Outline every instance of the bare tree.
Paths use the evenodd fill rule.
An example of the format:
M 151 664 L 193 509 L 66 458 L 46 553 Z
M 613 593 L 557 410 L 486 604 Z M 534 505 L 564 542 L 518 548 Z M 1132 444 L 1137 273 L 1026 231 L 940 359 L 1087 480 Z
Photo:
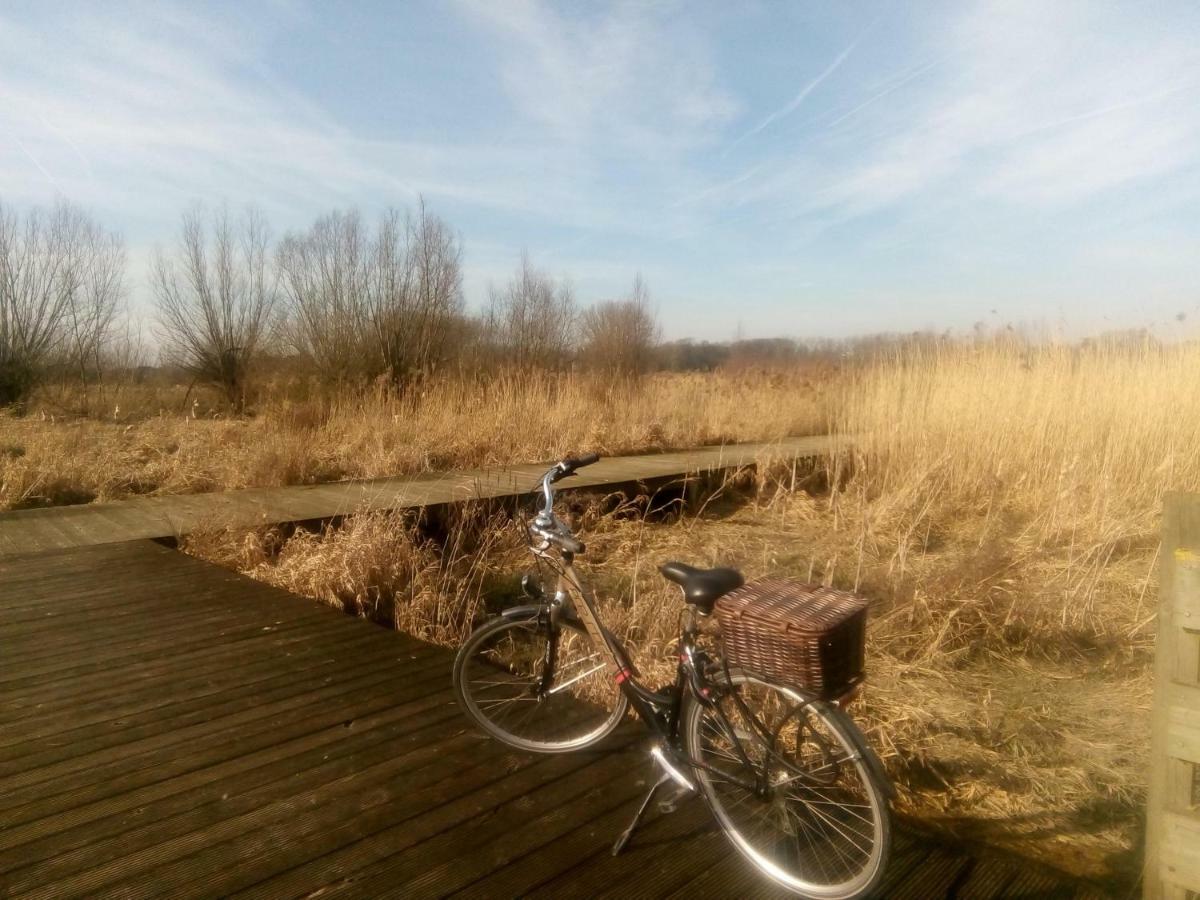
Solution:
M 444 361 L 463 309 L 460 241 L 444 221 L 428 212 L 422 199 L 415 215 L 407 215 L 402 222 L 398 213 L 390 210 L 381 222 L 376 242 L 370 294 L 370 318 L 382 366 L 395 384 L 402 384 L 429 373 Z
M 79 375 L 80 381 L 86 383 L 91 377 L 99 380 L 103 377 L 105 349 L 112 336 L 115 321 L 124 296 L 125 252 L 123 243 L 117 235 L 105 231 L 77 210 L 71 210 L 65 223 L 72 250 L 69 254 L 70 262 L 64 272 L 69 297 L 65 320 L 65 336 L 66 364 Z
M 289 236 L 280 244 L 277 255 L 282 292 L 288 303 L 287 335 L 295 349 L 310 358 L 325 377 L 335 381 L 364 374 L 367 370 L 368 295 L 374 251 L 358 212 L 334 212 L 317 220 L 307 233 Z
M 490 307 L 485 317 L 486 327 L 504 359 L 522 370 L 558 367 L 568 359 L 573 346 L 576 317 L 576 307 L 572 291 L 566 282 L 557 285 L 550 276 L 536 269 L 526 252 L 515 276 L 503 290 L 490 287 Z
M 281 244 L 277 258 L 289 309 L 289 336 L 296 349 L 310 357 L 328 378 L 385 376 L 398 386 L 433 370 L 444 360 L 463 307 L 461 283 L 461 250 L 458 238 L 443 221 L 427 212 L 422 200 L 415 216 L 390 209 L 381 219 L 373 237 L 369 235 L 358 212 L 334 213 L 319 220 L 307 233 L 290 236 Z
M 591 366 L 613 377 L 634 377 L 645 373 L 651 366 L 654 351 L 659 339 L 659 329 L 656 316 L 650 304 L 649 292 L 640 273 L 635 279 L 631 293 L 627 299 L 599 303 L 584 312 L 579 323 L 583 357 Z
M 219 384 L 233 408 L 240 410 L 244 405 L 246 376 L 252 363 L 271 333 L 277 288 L 274 272 L 268 261 L 269 235 L 264 218 L 250 209 L 235 226 L 226 209 L 214 214 L 207 234 L 204 214 L 198 208 L 184 215 L 179 243 L 173 254 L 159 252 L 152 272 L 162 340 L 167 353 L 196 377 Z
M 23 219 L 0 205 L 0 405 L 21 404 L 50 365 L 61 360 L 65 349 L 67 363 L 85 376 L 100 367 L 100 350 L 109 331 L 122 293 L 125 260 L 123 246 L 118 236 L 105 231 L 79 208 L 63 201 L 47 213 L 34 208 Z

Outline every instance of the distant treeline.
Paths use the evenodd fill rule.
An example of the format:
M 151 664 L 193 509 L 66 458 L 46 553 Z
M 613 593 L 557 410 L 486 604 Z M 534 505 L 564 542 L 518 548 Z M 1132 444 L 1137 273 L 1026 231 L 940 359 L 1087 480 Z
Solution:
M 134 322 L 127 310 L 128 261 L 123 240 L 76 205 L 63 201 L 51 209 L 12 210 L 0 203 L 0 405 L 20 408 L 39 385 L 53 379 L 102 390 L 112 379 L 165 371 L 217 387 L 234 410 L 244 406 L 249 379 L 268 369 L 299 371 L 338 389 L 382 385 L 400 391 L 443 372 L 485 378 L 489 373 L 586 369 L 613 379 L 635 379 L 654 370 L 708 371 L 721 367 L 773 367 L 869 360 L 898 349 L 944 344 L 948 334 L 884 334 L 838 340 L 772 338 L 723 342 L 661 341 L 658 319 L 645 281 L 637 274 L 625 294 L 581 308 L 568 281 L 539 270 L 525 253 L 508 282 L 490 286 L 487 306 L 475 315 L 466 310 L 462 287 L 462 242 L 457 232 L 420 202 L 413 210 L 389 210 L 370 223 L 357 211 L 333 211 L 316 219 L 309 228 L 274 237 L 261 212 L 193 209 L 183 215 L 176 237 L 156 253 L 148 273 L 154 300 L 153 322 Z M 142 324 L 156 337 L 157 366 L 151 367 Z
M 248 379 L 263 366 L 285 361 L 335 386 L 388 384 L 400 390 L 443 371 L 552 370 L 581 365 L 617 378 L 635 378 L 652 369 L 660 330 L 645 281 L 636 275 L 627 294 L 581 308 L 569 283 L 539 270 L 525 254 L 510 281 L 490 286 L 487 307 L 476 315 L 466 311 L 462 288 L 462 243 L 458 233 L 421 203 L 413 211 L 389 210 L 372 223 L 356 211 L 334 211 L 315 220 L 309 228 L 274 238 L 261 212 L 193 209 L 184 214 L 176 239 L 156 253 L 148 273 L 154 299 L 154 321 L 147 323 L 158 347 L 158 369 L 174 370 L 218 387 L 234 409 L 244 404 Z M 21 214 L 0 204 L 0 406 L 21 405 L 41 382 L 69 378 L 99 386 L 116 373 L 147 373 L 149 361 L 140 323 L 132 321 L 126 309 L 127 259 L 123 240 L 74 204 L 62 202 L 51 209 L 32 209 Z

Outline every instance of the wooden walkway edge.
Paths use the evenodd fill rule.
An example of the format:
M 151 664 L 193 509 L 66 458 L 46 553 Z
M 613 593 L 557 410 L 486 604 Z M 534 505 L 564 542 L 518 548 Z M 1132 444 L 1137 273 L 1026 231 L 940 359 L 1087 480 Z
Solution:
M 500 498 L 528 492 L 550 463 L 542 463 L 452 472 L 420 477 L 402 477 L 185 495 L 166 495 L 95 504 L 0 512 L 0 555 L 79 547 L 141 539 L 174 538 L 202 528 L 247 527 L 333 518 L 366 509 L 395 510 L 463 501 Z M 756 444 L 736 444 L 669 453 L 605 458 L 562 484 L 566 488 L 612 486 L 740 467 L 766 459 L 802 459 L 823 456 L 833 448 L 836 440 L 825 435 Z

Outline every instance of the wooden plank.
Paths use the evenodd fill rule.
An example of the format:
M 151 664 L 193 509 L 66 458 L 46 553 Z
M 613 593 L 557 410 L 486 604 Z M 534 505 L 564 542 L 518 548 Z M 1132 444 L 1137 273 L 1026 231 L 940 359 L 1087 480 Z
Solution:
M 142 685 L 178 670 L 183 665 L 200 667 L 222 662 L 233 666 L 258 653 L 285 652 L 298 646 L 324 644 L 330 637 L 327 623 L 304 623 L 290 627 L 272 627 L 222 642 L 216 639 L 196 640 L 173 653 L 164 653 L 145 659 L 118 659 L 105 665 L 90 662 L 81 653 L 78 665 L 68 665 L 72 660 L 60 660 L 63 669 L 46 673 L 25 682 L 0 685 L 0 722 L 12 718 L 25 718 L 27 709 L 50 709 L 75 702 L 80 697 L 100 696 L 117 684 L 133 685 L 135 690 Z M 416 652 L 401 643 L 394 648 L 386 648 L 398 661 L 411 656 Z
M 179 635 L 150 635 L 132 644 L 120 643 L 110 647 L 98 643 L 86 657 L 75 654 L 55 655 L 0 674 L 0 689 L 7 691 L 39 682 L 50 676 L 72 679 L 89 675 L 110 674 L 120 668 L 163 659 L 169 650 L 187 646 L 189 656 L 193 656 L 208 648 L 225 648 L 242 641 L 253 641 L 262 636 L 264 625 L 244 620 L 223 631 L 215 630 L 196 633 L 192 640 L 184 642 Z M 272 632 L 279 633 L 295 629 L 311 629 L 319 635 L 325 623 L 318 620 L 293 622 L 286 622 L 272 628 Z
M 1161 877 L 1164 883 L 1195 891 L 1200 889 L 1200 815 L 1167 812 L 1163 817 L 1161 837 L 1160 864 Z
M 427 694 L 423 696 L 400 696 L 383 708 L 377 708 L 378 697 L 367 698 L 340 711 L 348 718 L 319 724 L 315 729 L 276 732 L 277 741 L 261 747 L 245 745 L 228 758 L 182 772 L 168 773 L 169 777 L 141 784 L 122 784 L 122 790 L 97 800 L 86 798 L 67 806 L 43 805 L 27 823 L 0 831 L 0 850 L 18 848 L 13 858 L 0 857 L 0 865 L 41 858 L 34 854 L 45 846 L 51 856 L 56 846 L 66 849 L 91 844 L 100 835 L 121 833 L 143 821 L 150 822 L 189 809 L 198 798 L 225 800 L 247 772 L 266 771 L 289 779 L 293 774 L 288 761 L 314 753 L 325 759 L 336 755 L 349 735 L 371 731 L 387 736 L 393 727 L 416 734 L 428 723 L 450 722 L 462 714 L 446 703 L 444 696 Z
M 429 691 L 430 683 L 414 684 L 411 691 L 393 695 L 384 690 L 348 692 L 333 705 L 293 710 L 250 725 L 233 733 L 226 730 L 217 730 L 182 747 L 172 746 L 141 754 L 134 760 L 123 760 L 76 773 L 58 780 L 49 788 L 25 790 L 13 799 L 1 817 L 9 827 L 47 817 L 67 814 L 72 810 L 144 790 L 155 790 L 154 786 L 219 768 L 232 761 L 337 727 L 350 728 L 355 721 L 410 702 L 434 706 L 447 704 L 448 698 Z M 8 839 L 8 830 L 0 833 L 0 846 Z
M 128 747 L 142 738 L 180 730 L 198 722 L 208 722 L 241 710 L 262 707 L 275 698 L 293 696 L 303 685 L 325 685 L 349 680 L 359 673 L 375 672 L 382 668 L 395 674 L 399 671 L 390 657 L 365 655 L 350 645 L 333 658 L 326 657 L 323 664 L 307 666 L 304 670 L 275 671 L 275 677 L 235 683 L 222 690 L 188 694 L 187 701 L 154 706 L 142 713 L 108 711 L 66 730 L 29 736 L 6 747 L 0 766 L 0 785 L 6 773 L 19 772 L 30 766 L 44 767 L 53 761 L 59 761 L 117 746 Z M 169 694 L 177 689 L 171 680 L 159 683 L 159 694 Z
M 114 698 L 136 699 L 147 691 L 159 690 L 162 680 L 182 671 L 188 674 L 203 675 L 222 672 L 236 673 L 244 663 L 263 657 L 273 661 L 277 655 L 292 657 L 335 647 L 347 634 L 324 634 L 317 628 L 282 631 L 273 628 L 256 639 L 187 653 L 180 652 L 169 657 L 117 668 L 105 678 L 59 678 L 48 676 L 44 682 L 13 690 L 0 690 L 0 724 L 6 721 L 30 720 L 34 716 L 50 718 L 56 713 L 86 708 L 85 703 L 113 703 Z M 396 661 L 418 658 L 420 651 L 401 644 L 394 649 Z M 368 644 L 378 647 L 374 640 Z
M 54 705 L 44 701 L 21 711 L 25 719 L 20 730 L 0 731 L 0 748 L 12 748 L 30 740 L 65 739 L 70 732 L 93 728 L 106 722 L 116 727 L 155 710 L 161 712 L 233 690 L 268 684 L 295 677 L 295 670 L 281 666 L 273 653 L 262 654 L 256 647 L 254 654 L 246 653 L 232 665 L 223 660 L 194 671 L 190 668 L 177 672 L 178 677 L 147 679 L 135 687 L 124 685 L 111 686 L 108 693 L 88 691 Z M 341 665 L 346 653 L 355 651 L 356 641 L 351 635 L 320 642 L 306 641 L 288 653 L 288 664 L 310 671 L 320 668 L 334 668 Z
M 328 885 L 325 895 L 363 895 L 365 881 L 415 877 L 426 865 L 457 858 L 461 853 L 459 826 L 469 827 L 477 840 L 512 830 L 514 822 L 572 801 L 597 783 L 606 783 L 613 774 L 627 771 L 628 757 L 620 751 L 629 740 L 617 738 L 605 743 L 605 750 L 526 758 L 528 764 L 510 769 L 505 775 L 450 802 L 442 802 L 428 808 L 417 818 L 397 823 L 388 818 L 380 820 L 387 825 L 321 856 L 315 847 L 309 861 L 245 887 L 239 896 L 254 897 L 300 896 L 312 890 L 313 885 Z M 480 754 L 492 757 L 498 749 L 494 741 L 479 744 Z M 341 835 L 333 834 L 334 841 L 342 842 Z
M 886 895 L 895 900 L 926 900 L 930 898 L 950 896 L 950 888 L 959 881 L 960 877 L 968 874 L 971 858 L 962 852 L 942 847 L 936 847 L 906 877 L 903 881 L 895 885 Z
M 782 898 L 796 896 L 764 879 L 736 850 L 721 857 L 707 860 L 705 865 L 698 866 L 694 877 L 666 895 L 674 900 L 701 897 L 724 897 L 761 896 L 765 898 Z M 888 892 L 903 881 L 932 851 L 927 842 L 914 840 L 901 831 L 895 835 L 892 857 L 882 887 L 875 895 L 882 898 L 890 896 Z
M 458 711 L 442 705 L 401 716 L 379 717 L 377 726 L 344 730 L 331 754 L 327 743 L 244 770 L 231 776 L 199 782 L 196 786 L 161 797 L 150 803 L 124 807 L 105 816 L 94 816 L 71 827 L 52 831 L 26 828 L 23 842 L 0 854 L 0 867 L 11 865 L 10 880 L 27 879 L 30 884 L 40 884 L 93 867 L 97 859 L 118 859 L 128 854 L 197 830 L 204 824 L 250 810 L 353 771 L 419 750 L 427 756 L 447 752 L 456 746 L 464 724 Z
M 12 889 L 37 895 L 35 888 L 88 896 L 109 888 L 122 896 L 215 896 L 205 883 L 225 873 L 232 864 L 250 865 L 273 852 L 287 852 L 289 836 L 304 837 L 306 828 L 324 828 L 346 815 L 352 820 L 382 798 L 404 798 L 412 804 L 413 782 L 435 781 L 469 772 L 475 741 L 458 726 L 439 741 L 427 741 L 401 751 L 400 746 L 378 750 L 367 758 L 338 755 L 323 766 L 318 777 L 284 779 L 230 800 L 196 807 L 169 827 L 160 822 L 149 832 L 124 833 L 109 844 L 110 853 L 94 854 L 91 846 L 70 857 L 16 871 L 11 877 Z M 498 777 L 495 768 L 486 777 Z
M 463 471 L 430 476 L 380 479 L 331 485 L 261 488 L 206 494 L 141 497 L 109 503 L 0 513 L 0 556 L 95 544 L 179 536 L 204 527 L 244 527 L 337 517 L 365 509 L 400 509 L 477 499 L 494 499 L 528 492 L 549 463 Z M 634 457 L 613 457 L 580 471 L 563 489 L 606 486 L 748 465 L 758 459 L 811 458 L 828 454 L 834 446 L 833 438 L 821 436 L 788 439 L 768 444 L 732 445 Z
M 1184 612 L 1188 617 L 1185 627 L 1178 629 L 1175 634 L 1176 642 L 1175 654 L 1176 658 L 1174 680 L 1176 684 L 1183 685 L 1195 689 L 1200 687 L 1200 614 L 1194 615 L 1190 610 Z M 1200 598 L 1200 590 L 1196 594 Z
M 464 860 L 481 847 L 483 852 L 512 853 L 514 824 L 532 820 L 546 822 L 564 814 L 588 818 L 579 813 L 591 807 L 583 805 L 606 787 L 619 792 L 628 778 L 632 745 L 625 739 L 600 756 L 588 755 L 586 767 L 569 766 L 541 759 L 527 774 L 539 778 L 524 796 L 514 795 L 510 786 L 501 786 L 507 777 L 483 790 L 461 798 L 481 811 L 475 816 L 462 816 L 462 802 L 450 816 L 439 812 L 444 804 L 431 797 L 429 806 L 412 828 L 415 834 L 398 835 L 394 827 L 354 847 L 358 869 L 347 869 L 344 855 L 340 861 L 336 892 L 356 896 L 378 896 L 388 892 L 414 896 L 444 892 L 455 885 L 462 885 L 490 869 L 488 865 L 464 868 Z M 377 853 L 384 841 L 399 841 L 393 854 Z M 505 801 L 488 806 L 480 798 Z M 489 751 L 494 754 L 499 749 L 493 742 Z M 363 847 L 377 852 L 363 854 Z
M 1166 736 L 1165 751 L 1168 757 L 1200 765 L 1200 691 L 1184 689 L 1166 692 L 1165 703 Z M 1178 804 L 1183 803 L 1183 799 L 1177 796 L 1174 802 Z
M 378 829 L 380 823 L 403 824 L 418 821 L 431 811 L 458 801 L 466 795 L 505 780 L 527 768 L 545 762 L 524 754 L 492 745 L 483 753 L 476 736 L 463 734 L 468 746 L 459 755 L 446 754 L 412 776 L 357 779 L 356 791 L 334 782 L 313 792 L 311 803 L 304 796 L 288 803 L 300 803 L 305 813 L 299 818 L 274 818 L 270 824 L 250 828 L 229 844 L 210 844 L 205 850 L 175 867 L 178 873 L 155 878 L 155 886 L 177 896 L 223 896 L 232 891 L 256 883 L 311 859 L 317 847 L 334 848 Z M 223 863 L 231 859 L 243 861 L 235 868 Z M 358 884 L 359 897 L 370 888 Z M 506 831 L 512 831 L 513 818 L 508 819 Z M 387 769 L 380 766 L 379 776 L 386 776 Z M 198 879 L 188 872 L 202 872 Z
M 1016 878 L 1019 870 L 1009 862 L 992 857 L 973 861 L 970 871 L 956 891 L 956 900 L 995 900 L 1006 895 L 1006 889 Z
M 313 705 L 337 701 L 345 695 L 394 680 L 395 672 L 382 671 L 372 662 L 352 671 L 344 678 L 322 672 L 283 688 L 263 692 L 260 698 L 252 696 L 225 703 L 212 710 L 195 710 L 184 715 L 166 731 L 152 725 L 135 731 L 130 742 L 116 744 L 98 738 L 82 747 L 48 747 L 16 760 L 5 760 L 0 772 L 0 809 L 6 809 L 31 792 L 44 796 L 48 792 L 56 792 L 69 777 L 81 777 L 90 781 L 91 772 L 113 764 L 125 764 L 155 752 L 188 745 L 192 739 L 219 736 L 229 739 L 240 729 L 270 722 L 278 715 L 309 710 Z
M 697 876 L 697 862 L 703 859 L 705 866 L 736 853 L 716 824 L 703 800 L 695 794 L 674 798 L 670 787 L 665 787 L 631 841 L 619 856 L 611 856 L 610 844 L 600 844 L 574 868 L 543 882 L 528 893 L 528 897 L 549 900 L 556 897 L 581 896 L 601 898 L 629 897 L 640 891 L 647 896 L 665 896 Z M 661 811 L 661 798 L 666 798 L 676 805 L 672 812 Z
M 1193 764 L 1200 760 L 1200 691 L 1194 638 L 1200 612 L 1200 495 L 1172 494 L 1166 499 L 1160 560 L 1160 590 L 1155 661 L 1155 692 L 1151 723 L 1150 779 L 1147 812 L 1145 867 L 1143 871 L 1144 896 L 1150 900 L 1167 897 L 1184 889 L 1200 892 L 1200 866 L 1177 844 L 1182 837 L 1191 834 L 1179 814 L 1193 805 L 1192 787 L 1182 775 L 1181 762 Z M 1200 829 L 1193 833 L 1200 847 Z
M 415 878 L 401 885 L 390 882 L 386 875 L 375 874 L 360 885 L 364 896 L 440 897 L 452 892 L 460 892 L 463 897 L 517 897 L 540 881 L 568 868 L 594 848 L 611 842 L 632 813 L 630 803 L 647 789 L 646 781 L 620 776 L 611 782 L 591 787 L 568 806 L 561 806 L 522 821 L 522 825 L 500 838 L 479 845 L 469 842 L 458 843 L 458 854 L 453 861 L 429 867 Z

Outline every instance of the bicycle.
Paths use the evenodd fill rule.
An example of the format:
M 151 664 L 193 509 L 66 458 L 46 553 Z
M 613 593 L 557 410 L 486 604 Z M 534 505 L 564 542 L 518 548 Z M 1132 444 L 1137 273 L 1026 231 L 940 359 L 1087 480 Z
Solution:
M 460 649 L 454 664 L 454 689 L 465 711 L 485 732 L 511 746 L 532 752 L 559 753 L 590 747 L 614 732 L 631 706 L 653 737 L 650 755 L 663 771 L 612 848 L 614 856 L 628 843 L 659 787 L 673 781 L 685 792 L 700 791 L 722 830 L 740 853 L 770 879 L 799 895 L 827 900 L 867 896 L 880 885 L 889 855 L 891 786 L 879 760 L 842 706 L 794 686 L 779 684 L 730 667 L 699 644 L 701 627 L 719 597 L 743 585 L 742 575 L 731 569 L 700 570 L 680 563 L 665 563 L 659 571 L 682 589 L 685 600 L 674 683 L 654 691 L 642 684 L 627 649 L 601 621 L 594 595 L 575 570 L 574 561 L 586 549 L 554 511 L 554 484 L 600 458 L 590 454 L 557 462 L 541 478 L 542 507 L 528 527 L 532 553 L 553 564 L 559 574 L 554 595 L 548 598 L 526 578 L 523 582 L 534 603 L 505 610 L 475 629 Z

